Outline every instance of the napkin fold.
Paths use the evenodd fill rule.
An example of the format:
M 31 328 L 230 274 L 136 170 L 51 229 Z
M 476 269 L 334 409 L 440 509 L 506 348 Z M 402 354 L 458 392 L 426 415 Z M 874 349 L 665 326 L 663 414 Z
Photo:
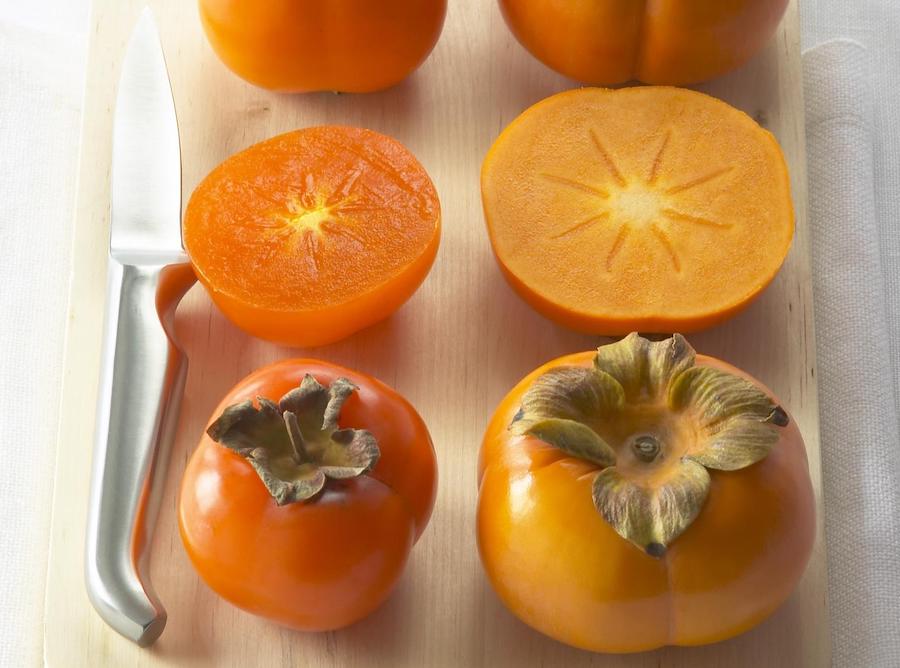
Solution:
M 843 39 L 827 42 L 806 52 L 803 57 L 809 178 L 809 194 L 820 407 L 830 611 L 834 665 L 872 668 L 900 666 L 900 425 L 894 371 L 890 354 L 885 279 L 876 206 L 875 179 L 876 136 L 868 51 L 858 42 Z

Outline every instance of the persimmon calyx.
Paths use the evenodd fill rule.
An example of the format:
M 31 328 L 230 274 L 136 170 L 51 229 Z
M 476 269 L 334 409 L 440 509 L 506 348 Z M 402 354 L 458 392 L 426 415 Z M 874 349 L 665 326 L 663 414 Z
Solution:
M 367 430 L 337 427 L 344 401 L 358 388 L 346 378 L 339 378 L 326 387 L 321 384 L 310 374 L 306 374 L 298 387 L 285 394 L 277 404 L 264 397 L 257 397 L 258 408 L 249 400 L 228 407 L 206 432 L 215 441 L 246 458 L 278 505 L 312 500 L 323 490 L 328 480 L 338 480 L 357 477 L 371 470 L 377 463 L 380 453 L 375 437 Z
M 559 367 L 540 376 L 523 396 L 522 405 L 509 428 L 515 433 L 534 437 L 574 457 L 587 460 L 601 468 L 593 481 L 592 496 L 596 509 L 618 534 L 655 558 L 663 555 L 670 544 L 689 527 L 704 507 L 711 481 L 708 469 L 730 471 L 744 468 L 764 459 L 779 439 L 778 430 L 789 422 L 786 412 L 750 381 L 717 368 L 695 365 L 695 351 L 680 334 L 654 343 L 634 333 L 617 342 L 599 348 L 592 367 Z

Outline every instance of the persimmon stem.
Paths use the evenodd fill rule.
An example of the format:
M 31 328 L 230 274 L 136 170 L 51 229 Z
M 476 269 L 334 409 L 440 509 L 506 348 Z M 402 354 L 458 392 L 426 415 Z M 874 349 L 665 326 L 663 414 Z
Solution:
M 228 407 L 208 428 L 207 433 L 215 441 L 246 459 L 256 472 L 272 498 L 280 506 L 290 503 L 314 501 L 330 480 L 345 480 L 364 475 L 374 468 L 380 456 L 377 441 L 370 431 L 339 426 L 341 408 L 345 400 L 358 388 L 346 378 L 340 376 L 328 385 L 324 385 L 307 372 L 298 386 L 283 395 L 277 403 L 265 397 L 257 397 L 258 408 L 250 399 Z
M 661 445 L 657 439 L 651 435 L 641 435 L 634 439 L 632 443 L 632 448 L 639 459 L 644 462 L 649 463 L 655 460 L 659 454 L 661 449 Z
M 285 411 L 283 417 L 293 451 L 295 462 L 301 464 L 310 461 L 296 415 L 293 412 Z
M 709 470 L 736 471 L 764 459 L 779 440 L 778 428 L 789 423 L 787 413 L 753 382 L 722 369 L 697 363 L 695 351 L 681 335 L 655 342 L 633 333 L 617 342 L 599 347 L 592 366 L 559 366 L 539 376 L 523 396 L 521 407 L 510 427 L 513 432 L 540 440 L 568 455 L 596 466 L 591 497 L 598 512 L 618 534 L 651 556 L 662 557 L 668 545 L 689 527 L 702 509 L 713 482 Z M 603 439 L 609 433 L 616 450 Z

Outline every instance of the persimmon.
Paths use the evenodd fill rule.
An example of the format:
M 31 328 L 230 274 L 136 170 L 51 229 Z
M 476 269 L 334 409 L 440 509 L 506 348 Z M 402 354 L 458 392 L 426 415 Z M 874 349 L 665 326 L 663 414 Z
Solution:
M 412 73 L 428 56 L 440 37 L 448 0 L 267 0 L 199 0 L 201 23 L 213 49 L 227 67 L 244 79 L 258 86 L 284 92 L 332 91 L 343 92 L 372 92 L 395 85 Z
M 595 0 L 583 2 L 560 2 L 556 0 L 499 0 L 503 16 L 516 38 L 538 59 L 559 72 L 584 83 L 610 85 L 635 79 L 650 84 L 691 84 L 717 77 L 744 64 L 771 39 L 788 5 L 788 0 Z
M 745 307 L 768 285 L 782 265 L 793 239 L 794 221 L 787 165 L 776 139 L 744 113 L 715 98 L 690 90 L 667 87 L 639 87 L 619 90 L 579 89 L 554 95 L 527 109 L 500 134 L 484 160 L 481 178 L 484 213 L 495 256 L 511 286 L 538 311 L 566 326 L 598 334 L 619 335 L 632 331 L 655 332 L 692 331 L 717 324 Z
M 387 598 L 403 571 L 410 551 L 428 524 L 436 493 L 436 460 L 427 427 L 413 407 L 398 393 L 370 376 L 314 359 L 285 360 L 257 370 L 232 388 L 219 404 L 184 473 L 178 504 L 179 529 L 189 557 L 203 580 L 216 592 L 240 608 L 293 628 L 310 631 L 332 630 L 352 623 L 372 612 Z
M 556 359 L 528 375 L 500 403 L 487 429 L 480 454 L 477 538 L 484 569 L 499 597 L 514 614 L 541 632 L 570 645 L 599 652 L 637 652 L 665 645 L 695 645 L 720 641 L 748 630 L 774 611 L 789 596 L 806 568 L 815 536 L 815 505 L 803 440 L 794 421 L 762 383 L 720 360 L 696 354 L 680 334 L 655 343 L 633 334 L 616 343 Z
M 429 271 L 437 252 L 440 234 L 440 206 L 434 185 L 417 159 L 396 140 L 376 132 L 358 128 L 324 126 L 294 131 L 259 143 L 225 160 L 197 186 L 186 208 L 183 226 L 184 240 L 193 268 L 216 304 L 233 323 L 255 336 L 295 347 L 329 344 L 387 317 L 413 294 Z

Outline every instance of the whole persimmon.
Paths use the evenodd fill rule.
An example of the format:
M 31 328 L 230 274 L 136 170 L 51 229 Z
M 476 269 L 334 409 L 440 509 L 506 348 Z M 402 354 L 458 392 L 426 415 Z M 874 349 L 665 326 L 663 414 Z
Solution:
M 761 49 L 771 38 L 787 7 L 788 0 L 587 0 L 577 2 L 555 0 L 499 0 L 503 16 L 516 38 L 537 58 L 560 73 L 585 83 L 609 85 L 637 79 L 645 83 L 683 85 L 711 79 L 739 67 Z
M 371 613 L 387 598 L 402 573 L 410 551 L 428 524 L 436 493 L 436 460 L 427 427 L 413 407 L 398 393 L 370 376 L 321 361 L 295 358 L 261 368 L 237 384 L 222 400 L 184 473 L 178 505 L 179 530 L 190 559 L 203 580 L 222 597 L 245 610 L 298 630 L 323 631 L 347 626 Z
M 378 91 L 397 84 L 413 72 L 428 56 L 440 37 L 448 0 L 199 0 L 200 19 L 211 46 L 228 68 L 250 83 L 269 89 L 286 92 L 332 91 L 357 93 Z
M 536 629 L 567 644 L 597 652 L 637 652 L 667 645 L 697 645 L 719 641 L 746 631 L 768 616 L 790 595 L 805 570 L 815 538 L 815 505 L 803 440 L 794 422 L 764 385 L 722 361 L 696 354 L 680 334 L 655 343 L 633 334 L 616 343 L 551 361 L 522 380 L 499 405 L 487 430 L 480 455 L 477 537 L 485 572 L 500 598 L 513 613 Z

